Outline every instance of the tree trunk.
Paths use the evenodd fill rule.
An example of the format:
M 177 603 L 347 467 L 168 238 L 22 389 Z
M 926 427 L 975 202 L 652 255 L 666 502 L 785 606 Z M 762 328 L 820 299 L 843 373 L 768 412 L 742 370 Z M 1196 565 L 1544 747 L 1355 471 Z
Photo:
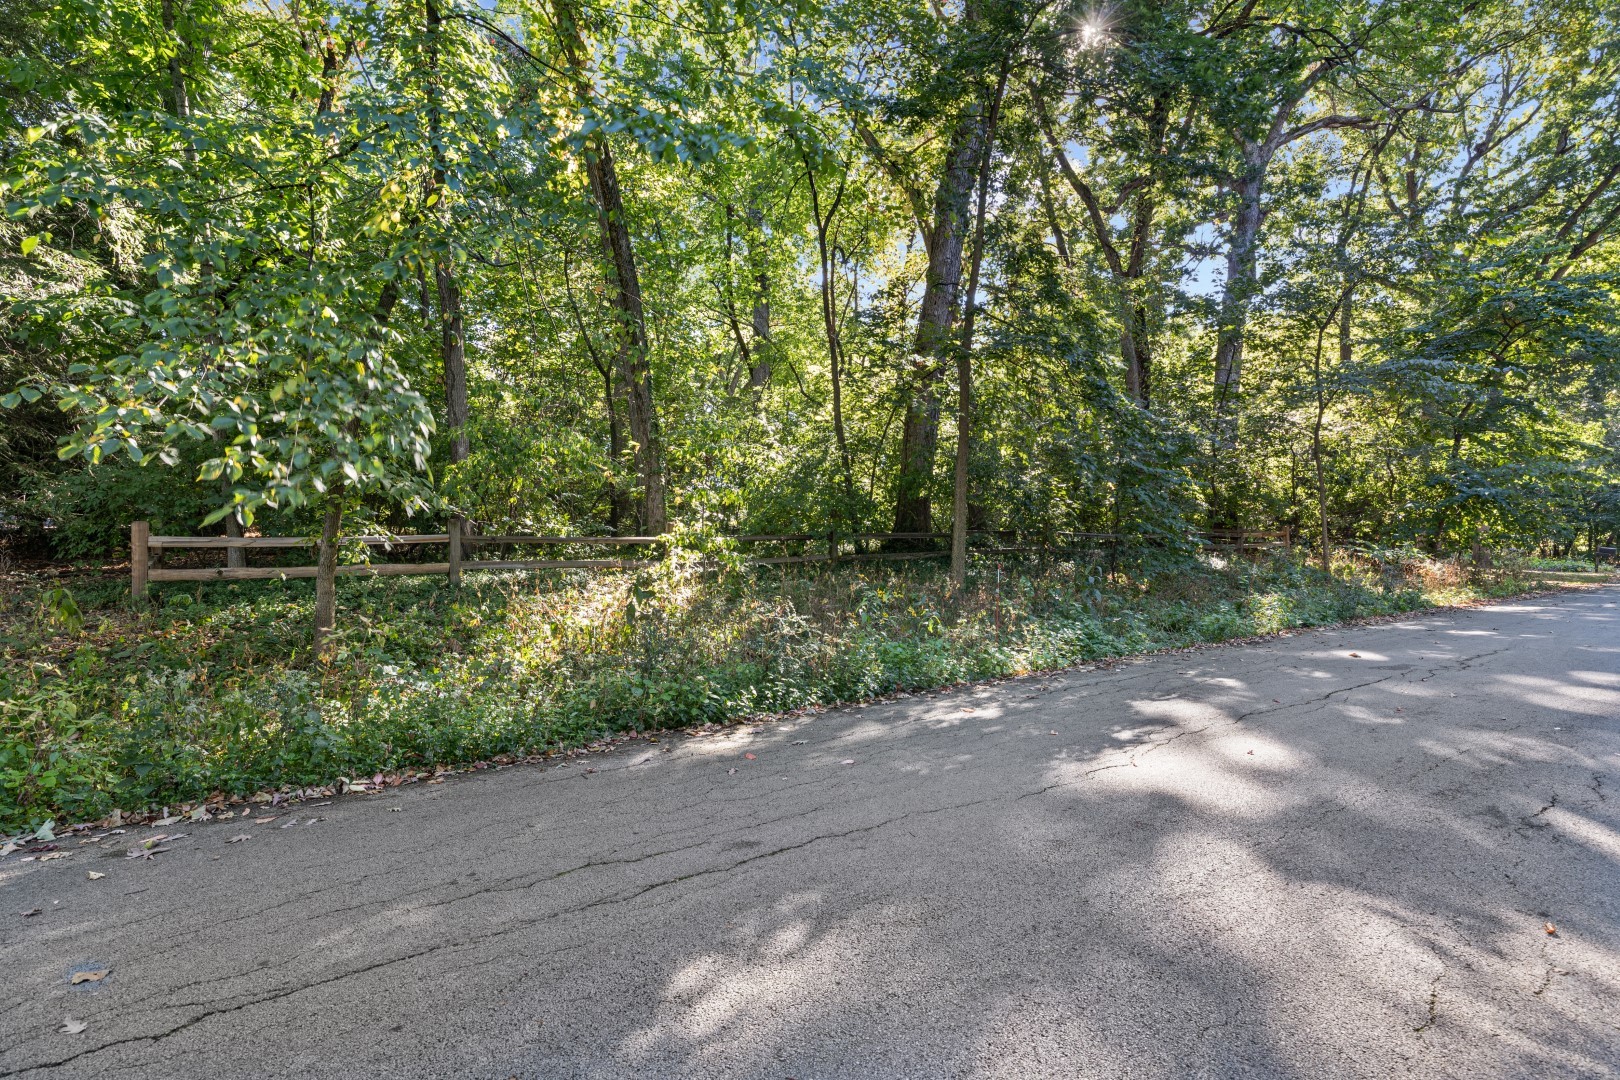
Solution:
M 324 657 L 327 649 L 328 636 L 335 627 L 335 586 L 338 555 L 338 537 L 342 521 L 344 488 L 340 483 L 328 491 L 321 540 L 318 550 L 315 607 L 315 650 L 317 657 Z
M 178 50 L 168 57 L 167 67 L 169 76 L 168 99 L 167 103 L 173 115 L 183 119 L 189 117 L 189 104 L 187 88 Z M 170 40 L 171 47 L 177 47 L 181 40 L 176 33 L 176 21 L 174 9 L 174 0 L 162 0 L 160 13 L 163 27 Z
M 952 345 L 952 328 L 959 298 L 963 251 L 974 182 L 977 176 L 985 130 L 985 116 L 976 109 L 957 122 L 947 152 L 944 172 L 936 192 L 929 262 L 914 348 L 917 378 L 906 407 L 902 432 L 894 525 L 894 532 L 932 532 L 930 497 L 938 439 L 939 401 L 937 389 L 939 363 Z
M 621 347 L 617 353 L 640 489 L 639 525 L 644 535 L 662 534 L 668 526 L 660 428 L 655 410 L 647 333 L 632 239 L 629 233 L 622 194 L 607 137 L 599 130 L 589 136 L 585 154 L 586 171 L 597 214 L 604 273 L 619 324 Z M 588 106 L 595 93 L 586 64 L 586 49 L 573 0 L 552 0 L 554 28 L 573 80 L 575 96 L 581 106 Z
M 440 263 L 435 269 L 441 325 L 441 349 L 446 397 L 446 419 L 451 437 L 450 462 L 456 463 L 466 460 L 470 453 L 470 443 L 466 427 L 469 417 L 469 410 L 466 381 L 464 328 L 461 306 L 461 292 L 454 274 L 447 263 Z
M 959 590 L 965 587 L 969 515 L 968 494 L 973 400 L 972 387 L 972 351 L 976 312 L 976 301 L 983 255 L 988 191 L 999 113 L 1004 95 L 1011 61 L 1010 51 L 1002 60 L 995 90 L 984 126 L 974 223 L 974 234 L 961 344 L 957 352 L 958 413 L 953 492 L 950 575 L 953 586 Z
M 1229 407 L 1241 384 L 1244 335 L 1251 301 L 1257 286 L 1258 236 L 1262 218 L 1261 197 L 1266 161 L 1256 159 L 1249 162 L 1247 170 L 1237 183 L 1239 209 L 1233 221 L 1227 256 L 1227 272 L 1218 312 L 1215 374 L 1216 414 L 1223 422 L 1229 414 Z
M 769 277 L 764 264 L 764 245 L 763 212 L 756 206 L 750 206 L 746 214 L 750 229 L 748 250 L 749 258 L 755 265 L 755 297 L 752 309 L 753 356 L 754 362 L 750 370 L 748 383 L 749 389 L 760 390 L 769 384 L 772 372 L 769 290 Z
M 460 289 L 447 251 L 435 259 L 434 274 L 437 288 L 441 333 L 441 354 L 446 402 L 446 424 L 451 438 L 450 459 L 453 464 L 468 458 L 470 449 L 466 426 L 468 418 L 464 331 Z M 427 185 L 427 203 L 435 209 L 444 227 L 444 241 L 448 247 L 451 221 L 447 203 L 445 185 L 446 165 L 441 148 L 442 113 L 439 62 L 439 38 L 442 22 L 435 0 L 426 0 L 426 27 L 428 36 L 429 76 L 429 133 L 433 151 L 434 164 Z
M 853 468 L 843 416 L 841 335 L 837 316 L 835 267 L 829 242 L 830 227 L 845 194 L 846 185 L 842 183 L 827 213 L 823 216 L 813 166 L 806 155 L 804 161 L 817 237 L 822 312 L 829 357 L 832 389 L 832 409 L 835 440 L 839 455 L 845 503 L 843 517 L 849 532 L 856 532 Z

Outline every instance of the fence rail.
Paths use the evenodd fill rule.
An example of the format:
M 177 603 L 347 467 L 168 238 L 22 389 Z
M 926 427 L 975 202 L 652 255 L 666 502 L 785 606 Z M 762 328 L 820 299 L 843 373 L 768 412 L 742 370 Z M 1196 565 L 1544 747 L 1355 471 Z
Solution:
M 657 559 L 590 558 L 572 559 L 464 559 L 466 547 L 575 545 L 620 547 L 659 545 L 664 536 L 594 536 L 484 535 L 467 532 L 461 520 L 452 520 L 446 534 L 370 535 L 340 538 L 339 544 L 360 543 L 372 547 L 443 545 L 448 549 L 445 562 L 341 564 L 335 570 L 341 576 L 446 576 L 454 586 L 464 570 L 638 569 L 656 565 Z M 152 563 L 168 550 L 283 550 L 320 547 L 320 541 L 305 537 L 204 537 L 152 535 L 146 520 L 131 524 L 131 590 L 138 599 L 152 582 L 291 579 L 316 577 L 317 566 L 165 568 Z M 804 534 L 766 534 L 729 537 L 733 543 L 827 543 L 826 553 L 748 557 L 746 565 L 785 565 L 864 560 L 893 561 L 948 557 L 949 550 L 843 551 L 843 543 L 869 541 L 929 541 L 949 539 L 951 533 L 917 532 L 910 533 Z M 1062 534 L 1066 547 L 1047 544 L 984 546 L 971 549 L 976 555 L 1072 554 L 1095 549 L 1072 546 L 1074 541 L 1100 541 L 1109 545 L 1133 538 L 1121 534 L 1083 532 Z M 1290 529 L 1275 530 L 1212 530 L 1195 538 L 1216 547 L 1244 549 L 1286 548 L 1291 545 Z M 1017 539 L 1011 530 L 973 532 L 973 537 Z

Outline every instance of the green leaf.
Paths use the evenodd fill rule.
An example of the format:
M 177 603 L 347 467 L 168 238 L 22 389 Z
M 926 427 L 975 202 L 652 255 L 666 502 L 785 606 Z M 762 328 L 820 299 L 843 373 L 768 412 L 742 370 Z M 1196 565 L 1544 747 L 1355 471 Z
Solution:
M 20 246 L 20 251 L 23 256 L 28 256 L 33 252 L 43 238 L 39 235 L 31 235 L 23 239 Z

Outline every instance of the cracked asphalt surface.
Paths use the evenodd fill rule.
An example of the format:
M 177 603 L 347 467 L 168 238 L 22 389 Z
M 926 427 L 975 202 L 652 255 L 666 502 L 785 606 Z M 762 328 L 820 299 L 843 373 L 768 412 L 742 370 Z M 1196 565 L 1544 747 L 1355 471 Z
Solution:
M 668 735 L 562 765 L 516 767 L 291 810 L 276 822 L 169 827 L 190 833 L 152 861 L 123 857 L 139 828 L 48 863 L 0 863 L 0 1075 L 39 1077 L 908 1077 L 1620 1077 L 1620 589 L 1611 587 L 1375 625 L 1320 631 L 825 712 L 703 737 Z M 71 971 L 110 967 L 104 982 L 70 986 Z M 67 1015 L 88 1022 L 80 1035 L 57 1031 Z

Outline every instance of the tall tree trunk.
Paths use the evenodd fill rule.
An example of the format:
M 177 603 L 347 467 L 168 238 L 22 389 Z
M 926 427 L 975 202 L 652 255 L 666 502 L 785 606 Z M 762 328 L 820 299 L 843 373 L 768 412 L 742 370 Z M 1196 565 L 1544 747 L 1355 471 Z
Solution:
M 769 385 L 772 373 L 769 286 L 769 277 L 763 256 L 765 251 L 763 213 L 757 205 L 751 205 L 747 212 L 747 219 L 750 227 L 748 249 L 749 260 L 754 263 L 755 296 L 752 309 L 753 363 L 749 373 L 748 387 L 757 390 Z
M 617 474 L 623 462 L 626 449 L 618 402 L 621 396 L 614 377 L 620 366 L 604 360 L 600 355 L 586 325 L 572 288 L 570 257 L 565 250 L 563 267 L 565 290 L 580 338 L 593 365 L 603 381 L 604 404 L 609 436 L 609 466 L 606 485 L 608 501 L 610 534 L 619 535 L 625 524 L 633 515 L 633 508 L 623 487 L 618 481 Z
M 446 250 L 436 258 L 434 267 L 441 331 L 441 354 L 446 402 L 446 423 L 451 438 L 450 461 L 458 464 L 469 456 L 470 448 L 466 426 L 468 419 L 464 330 L 460 291 L 449 252 L 451 219 L 445 186 L 446 164 L 442 149 L 442 112 L 439 61 L 439 45 L 442 23 L 436 0 L 425 0 L 429 72 L 429 133 L 434 159 L 427 187 L 427 204 L 434 208 L 444 228 Z
M 335 584 L 338 555 L 338 538 L 343 516 L 344 486 L 339 482 L 328 490 L 317 564 L 315 610 L 315 651 L 318 658 L 326 655 L 329 635 L 335 627 Z
M 1037 162 L 1037 177 L 1042 207 L 1052 234 L 1054 247 L 1060 261 L 1065 268 L 1073 266 L 1067 240 L 1057 214 L 1054 200 L 1051 193 L 1049 171 L 1045 156 L 1037 142 L 1035 147 Z
M 446 397 L 446 419 L 451 435 L 450 462 L 456 463 L 466 460 L 471 452 L 467 426 L 469 415 L 466 376 L 464 328 L 459 284 L 448 263 L 440 263 L 435 270 L 441 326 L 441 349 Z
M 814 169 L 807 155 L 804 160 L 817 236 L 822 311 L 831 372 L 833 424 L 836 444 L 840 460 L 841 478 L 844 492 L 844 523 L 850 532 L 856 532 L 854 514 L 855 502 L 852 459 L 849 449 L 843 415 L 841 334 L 837 315 L 835 267 L 829 237 L 831 225 L 844 196 L 847 180 L 842 182 L 827 213 L 823 216 Z
M 190 116 L 188 94 L 178 48 L 168 59 L 167 65 L 169 80 L 167 103 L 173 115 L 182 118 Z M 176 32 L 176 19 L 173 0 L 162 0 L 160 13 L 163 27 L 172 45 L 178 45 L 180 40 Z
M 607 137 L 599 130 L 589 135 L 585 154 L 587 177 L 597 213 L 604 271 L 619 324 L 622 345 L 618 355 L 641 494 L 639 511 L 641 531 L 648 535 L 659 535 L 668 527 L 661 434 L 655 408 L 650 366 L 650 352 L 632 239 L 629 232 L 621 190 Z M 555 29 L 581 106 L 588 105 L 594 94 L 586 61 L 586 49 L 573 0 L 552 0 Z
M 999 114 L 1006 87 L 1012 55 L 1010 49 L 1002 60 L 995 89 L 984 127 L 974 223 L 974 234 L 961 344 L 957 352 L 958 413 L 956 454 L 954 463 L 950 574 L 953 586 L 958 590 L 965 586 L 969 515 L 968 494 L 973 411 L 972 368 L 973 337 L 976 319 L 976 301 L 982 264 L 988 192 Z
M 1258 238 L 1262 217 L 1262 186 L 1267 161 L 1258 159 L 1248 162 L 1248 168 L 1237 183 L 1238 207 L 1232 225 L 1226 260 L 1226 278 L 1218 311 L 1217 340 L 1214 367 L 1217 417 L 1224 421 L 1241 384 L 1244 337 L 1251 302 L 1257 286 Z
M 970 215 L 970 202 L 986 129 L 983 107 L 971 109 L 954 127 L 945 159 L 945 168 L 935 195 L 929 261 L 914 347 L 918 371 L 905 410 L 900 449 L 894 532 L 932 532 L 930 492 L 937 449 L 940 405 L 938 394 L 939 366 L 953 345 L 951 332 L 958 303 L 965 237 Z

